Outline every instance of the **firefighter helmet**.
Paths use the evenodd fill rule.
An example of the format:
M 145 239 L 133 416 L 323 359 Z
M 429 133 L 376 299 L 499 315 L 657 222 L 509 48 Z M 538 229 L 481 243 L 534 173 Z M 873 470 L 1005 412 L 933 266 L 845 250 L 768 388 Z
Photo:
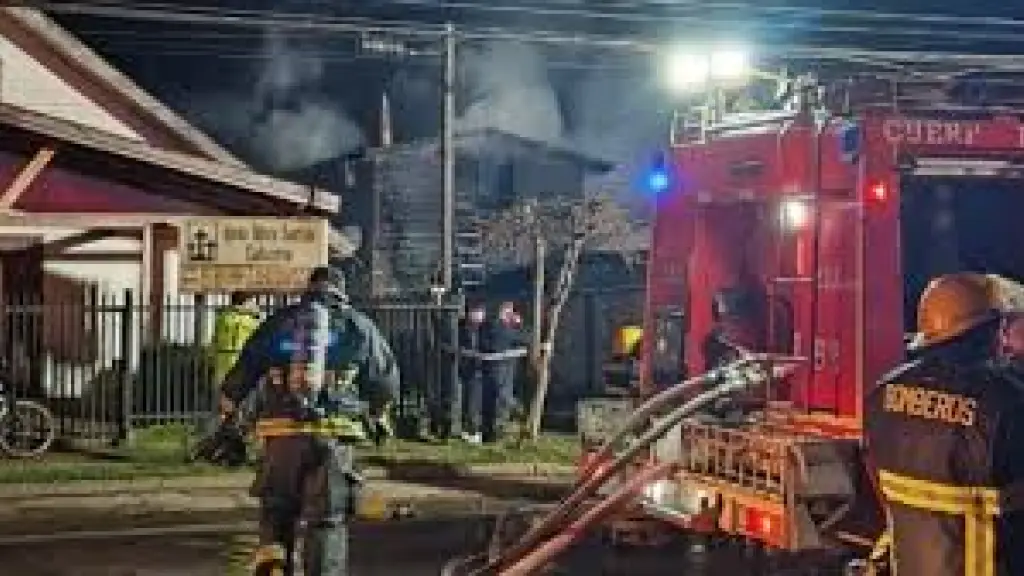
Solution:
M 987 321 L 995 319 L 1002 313 L 1020 309 L 1024 293 L 1024 287 L 1015 282 L 998 276 L 975 273 L 956 273 L 938 277 L 930 282 L 919 299 L 917 324 L 920 337 L 918 346 L 928 346 L 950 341 Z

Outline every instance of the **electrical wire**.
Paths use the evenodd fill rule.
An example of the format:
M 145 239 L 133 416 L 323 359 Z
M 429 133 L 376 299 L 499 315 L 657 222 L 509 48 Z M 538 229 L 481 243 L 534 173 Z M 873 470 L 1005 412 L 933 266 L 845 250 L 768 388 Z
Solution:
M 819 22 L 811 25 L 808 31 L 819 34 L 868 35 L 875 39 L 886 36 L 913 37 L 931 40 L 946 38 L 962 43 L 972 41 L 1020 43 L 1021 39 L 1017 34 L 982 30 L 963 30 L 965 26 L 994 26 L 1018 28 L 1024 27 L 1024 19 L 970 17 L 956 18 L 938 15 L 915 15 L 866 12 L 855 12 L 858 19 L 870 14 L 885 23 L 902 24 L 901 20 L 930 25 L 925 28 L 910 28 L 905 25 L 895 28 L 887 28 L 876 25 L 838 25 Z M 713 25 L 732 27 L 748 27 L 752 24 L 733 19 L 716 21 L 713 16 L 699 15 L 650 14 L 597 11 L 581 8 L 486 4 L 467 2 L 416 0 L 392 0 L 391 5 L 416 6 L 436 10 L 443 8 L 547 16 L 570 16 L 579 18 L 611 20 L 622 23 L 672 23 L 706 27 Z M 270 17 L 282 19 L 331 19 L 333 24 L 344 22 L 350 25 L 360 24 L 372 27 L 386 21 L 364 17 L 345 17 L 254 10 L 243 11 L 201 6 L 188 6 L 170 3 L 129 3 L 118 0 L 94 0 L 90 2 L 34 3 L 52 11 L 90 13 L 101 11 L 109 15 L 110 9 L 163 10 L 200 15 L 220 15 L 226 17 Z M 390 26 L 432 27 L 431 34 L 443 33 L 440 29 L 441 23 L 388 20 Z M 810 25 L 797 21 L 784 22 L 774 21 L 769 24 L 772 31 L 805 29 Z M 745 6 L 755 15 L 759 8 L 741 4 L 727 4 L 714 5 L 734 10 Z M 782 9 L 783 14 L 805 17 L 804 8 Z M 936 29 L 934 24 L 943 24 L 952 28 Z
M 344 17 L 309 14 L 287 14 L 249 10 L 234 10 L 206 7 L 183 7 L 179 4 L 163 3 L 131 3 L 118 0 L 94 0 L 90 2 L 33 2 L 34 6 L 59 12 L 88 14 L 108 18 L 229 27 L 263 33 L 272 28 L 277 33 L 284 31 L 307 36 L 312 33 L 390 34 L 400 38 L 416 38 L 432 41 L 438 41 L 445 33 L 441 26 L 421 22 L 371 19 L 366 17 Z M 856 64 L 882 70 L 912 73 L 919 77 L 933 75 L 946 78 L 956 72 L 955 68 L 977 70 L 1024 71 L 1024 59 L 1017 55 L 938 52 L 931 50 L 870 50 L 853 47 L 774 43 L 762 49 L 764 60 L 781 59 L 809 64 L 814 63 Z M 621 54 L 650 56 L 665 48 L 652 41 L 606 35 L 574 34 L 546 31 L 522 31 L 474 26 L 458 30 L 460 40 L 504 40 L 591 49 L 596 48 L 609 49 Z M 947 69 L 942 72 L 914 72 L 910 69 L 923 65 L 945 64 Z M 565 65 L 562 69 L 600 69 L 604 66 L 591 64 L 577 67 Z M 204 52 L 193 48 L 166 55 L 192 56 L 192 52 Z M 225 58 L 244 58 L 240 55 L 225 54 Z
M 708 19 L 706 13 L 712 11 L 740 12 L 752 15 L 777 15 L 804 18 L 810 16 L 848 20 L 872 20 L 904 26 L 908 24 L 940 24 L 957 27 L 998 27 L 1024 29 L 1024 19 L 1004 17 L 908 13 L 897 13 L 873 10 L 846 10 L 805 7 L 761 5 L 735 2 L 673 0 L 669 2 L 603 2 L 600 11 L 583 6 L 553 7 L 548 4 L 505 4 L 447 0 L 389 0 L 384 3 L 375 4 L 374 8 L 395 6 L 419 7 L 433 11 L 456 10 L 536 15 L 541 16 L 567 16 L 628 22 L 671 19 L 679 17 L 692 22 L 692 12 L 697 9 L 706 14 L 698 15 L 702 21 Z M 81 10 L 87 7 L 126 7 L 177 10 L 201 13 L 270 13 L 270 11 L 244 11 L 220 7 L 166 2 L 132 2 L 124 0 L 93 0 L 89 2 L 6 2 L 7 5 L 30 5 L 53 11 L 68 9 Z M 316 5 L 335 6 L 332 2 L 325 0 L 313 0 Z M 289 15 L 293 12 L 273 11 L 279 15 Z M 644 14 L 656 8 L 659 14 Z M 347 17 L 351 19 L 369 19 L 365 17 Z
M 577 6 L 552 8 L 548 5 L 526 5 L 519 3 L 514 5 L 461 1 L 439 0 L 388 0 L 387 4 L 394 5 L 501 12 L 530 13 L 541 15 L 569 15 L 603 19 L 619 19 L 627 20 L 634 16 L 624 11 L 632 11 L 657 9 L 663 11 L 656 17 L 660 19 L 681 13 L 682 8 L 710 11 L 716 10 L 754 14 L 784 15 L 803 18 L 809 16 L 849 19 L 875 20 L 897 24 L 943 24 L 961 26 L 972 26 L 1024 28 L 1024 19 L 1004 17 L 944 15 L 940 14 L 898 13 L 869 10 L 850 10 L 817 8 L 813 7 L 777 6 L 736 2 L 671 0 L 667 2 L 602 2 L 600 10 Z M 318 3 L 328 3 L 322 0 Z
M 365 32 L 394 33 L 437 38 L 445 34 L 441 23 L 403 20 L 385 20 L 362 17 L 252 10 L 239 10 L 210 7 L 189 7 L 168 3 L 131 3 L 119 1 L 94 0 L 90 2 L 36 2 L 32 5 L 52 12 L 81 14 L 104 17 L 146 19 L 180 23 L 272 27 L 306 31 Z M 459 36 L 465 39 L 495 40 L 499 39 L 592 46 L 601 46 L 649 51 L 659 49 L 652 41 L 635 38 L 536 30 L 519 30 L 504 28 L 473 26 L 460 31 Z M 897 30 L 866 26 L 833 26 L 818 24 L 813 27 L 816 33 L 857 34 L 911 36 L 926 39 L 949 37 L 959 43 L 973 39 L 988 42 L 1020 42 L 1018 35 L 959 30 L 901 28 Z M 707 26 L 709 18 L 688 16 L 684 23 Z M 662 21 L 666 18 L 629 14 L 629 18 Z M 792 23 L 771 23 L 773 29 L 804 26 Z M 503 9 L 522 10 L 522 7 L 493 6 L 488 9 Z M 1024 23 L 1016 20 L 1000 19 L 1004 25 Z M 728 25 L 749 25 L 733 21 L 722 23 Z M 461 3 L 483 9 L 487 7 L 473 3 Z M 396 2 L 414 2 L 418 0 L 396 0 Z

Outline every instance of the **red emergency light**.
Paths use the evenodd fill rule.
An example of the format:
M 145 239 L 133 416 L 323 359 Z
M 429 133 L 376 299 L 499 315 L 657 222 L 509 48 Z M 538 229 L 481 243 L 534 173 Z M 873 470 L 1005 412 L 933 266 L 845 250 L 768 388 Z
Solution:
M 880 203 L 886 201 L 888 198 L 888 188 L 884 182 L 876 182 L 868 188 L 867 200 L 871 202 Z
M 780 518 L 764 510 L 760 510 L 752 507 L 743 509 L 741 531 L 750 537 L 772 545 L 780 545 L 782 537 L 782 526 Z

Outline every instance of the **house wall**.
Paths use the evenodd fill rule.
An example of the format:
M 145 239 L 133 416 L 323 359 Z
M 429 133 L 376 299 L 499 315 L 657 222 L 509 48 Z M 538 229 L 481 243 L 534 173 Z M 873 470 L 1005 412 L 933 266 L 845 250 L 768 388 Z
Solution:
M 347 209 L 363 214 L 365 229 L 369 231 L 366 251 L 373 261 L 374 294 L 421 292 L 429 290 L 433 278 L 438 272 L 442 253 L 443 199 L 443 158 L 432 145 L 409 145 L 378 153 L 360 178 L 359 190 L 346 200 Z M 455 176 L 455 233 L 464 236 L 472 231 L 471 221 L 526 198 L 539 198 L 561 195 L 577 197 L 583 194 L 586 171 L 581 163 L 570 158 L 506 144 L 499 138 L 490 143 L 481 140 L 481 150 L 462 149 L 456 159 Z M 488 272 L 497 272 L 522 264 L 514 259 L 492 269 L 489 262 Z M 456 259 L 462 262 L 461 247 L 459 241 L 455 242 Z
M 185 343 L 195 340 L 195 318 L 164 318 L 152 308 L 145 310 L 140 306 L 167 298 L 177 302 L 177 239 L 172 228 L 159 235 L 136 228 L 136 237 L 113 237 L 81 244 L 35 260 L 33 265 L 43 274 L 40 286 L 21 282 L 18 276 L 31 272 L 10 266 L 3 280 L 2 292 L 11 295 L 27 289 L 29 298 L 44 302 L 40 312 L 31 312 L 23 306 L 21 316 L 30 316 L 38 329 L 25 345 L 24 356 L 31 356 L 31 370 L 40 393 L 55 397 L 79 397 L 87 393 L 95 376 L 109 370 L 121 360 L 133 367 L 138 364 L 138 353 L 147 338 L 160 337 Z M 14 206 L 27 213 L 58 213 L 81 214 L 82 227 L 0 226 L 0 249 L 9 252 L 73 237 L 90 229 L 89 214 L 104 213 L 166 214 L 170 216 L 213 214 L 209 208 L 193 203 L 171 200 L 138 188 L 83 174 L 61 166 L 59 152 L 52 165 L 39 175 Z M 0 181 L 9 181 L 26 159 L 0 152 Z M 129 292 L 134 313 L 127 315 L 124 308 Z M 122 358 L 125 348 L 131 352 L 128 358 Z M 150 249 L 144 259 L 144 246 Z

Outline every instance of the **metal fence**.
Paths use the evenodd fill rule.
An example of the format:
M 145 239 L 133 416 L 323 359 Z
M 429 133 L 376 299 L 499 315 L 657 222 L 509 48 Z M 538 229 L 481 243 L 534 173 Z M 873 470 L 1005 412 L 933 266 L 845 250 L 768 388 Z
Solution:
M 58 438 L 63 444 L 115 445 L 133 437 L 133 432 L 159 425 L 176 424 L 192 425 L 209 419 L 217 393 L 213 372 L 213 351 L 210 345 L 215 315 L 224 302 L 215 298 L 177 298 L 154 305 L 141 303 L 133 292 L 110 294 L 91 289 L 73 297 L 17 299 L 0 305 L 0 354 L 15 397 L 34 399 L 49 407 L 57 420 Z M 410 435 L 431 427 L 434 432 L 447 433 L 458 427 L 458 387 L 454 385 L 454 357 L 443 343 L 455 340 L 458 306 L 428 302 L 371 301 L 353 303 L 373 319 L 393 347 L 403 374 L 401 393 L 396 409 L 400 430 Z M 277 298 L 263 298 L 260 303 L 267 313 L 286 302 Z

